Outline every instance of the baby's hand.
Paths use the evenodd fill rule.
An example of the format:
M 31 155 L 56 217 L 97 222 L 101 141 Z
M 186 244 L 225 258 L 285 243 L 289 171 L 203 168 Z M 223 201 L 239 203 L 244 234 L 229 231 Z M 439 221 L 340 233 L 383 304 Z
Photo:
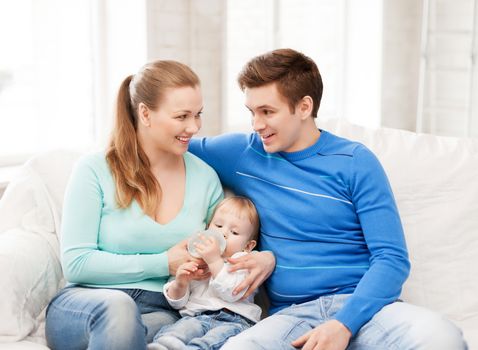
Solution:
M 196 250 L 208 265 L 216 261 L 221 258 L 221 252 L 219 244 L 217 240 L 211 237 L 206 237 L 201 234 L 201 243 L 196 243 L 195 246 Z
M 184 263 L 179 266 L 176 273 L 176 280 L 175 278 L 176 283 L 181 286 L 185 286 L 189 284 L 191 280 L 195 278 L 199 268 L 197 263 L 193 261 L 189 261 L 189 262 Z

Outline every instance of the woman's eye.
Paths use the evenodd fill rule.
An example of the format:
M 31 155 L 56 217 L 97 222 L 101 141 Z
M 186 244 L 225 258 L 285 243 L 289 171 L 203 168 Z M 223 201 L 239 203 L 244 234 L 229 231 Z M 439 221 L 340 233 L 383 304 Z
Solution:
M 175 117 L 180 120 L 185 120 L 187 117 L 187 115 L 182 115 Z
M 199 112 L 195 117 L 196 119 L 200 119 L 202 117 L 202 113 L 204 112 Z

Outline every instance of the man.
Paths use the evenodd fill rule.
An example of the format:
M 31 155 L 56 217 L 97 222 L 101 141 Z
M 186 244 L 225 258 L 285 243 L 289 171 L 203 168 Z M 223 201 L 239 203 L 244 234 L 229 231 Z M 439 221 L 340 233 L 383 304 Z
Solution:
M 247 63 L 237 79 L 245 94 L 246 106 L 251 113 L 254 135 L 232 134 L 192 141 L 190 150 L 214 167 L 224 185 L 236 193 L 253 199 L 260 216 L 261 226 L 260 242 L 262 253 L 253 254 L 253 259 L 236 261 L 236 268 L 249 268 L 254 287 L 271 273 L 266 286 L 271 305 L 270 316 L 248 330 L 229 340 L 223 349 L 292 349 L 296 348 L 328 350 L 361 349 L 466 349 L 461 333 L 451 322 L 428 310 L 397 301 L 410 268 L 401 222 L 387 177 L 378 160 L 365 146 L 336 136 L 316 127 L 315 122 L 322 94 L 322 81 L 317 66 L 309 57 L 290 49 L 280 49 L 258 56 Z

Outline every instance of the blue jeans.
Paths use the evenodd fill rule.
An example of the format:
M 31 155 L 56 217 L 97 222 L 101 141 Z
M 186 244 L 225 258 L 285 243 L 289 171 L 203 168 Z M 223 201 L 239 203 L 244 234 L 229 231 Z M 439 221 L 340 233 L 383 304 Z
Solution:
M 460 330 L 452 323 L 438 314 L 424 308 L 401 302 L 396 302 L 382 308 L 369 322 L 365 324 L 351 340 L 347 350 L 425 350 L 455 350 L 468 349 Z M 336 312 L 341 309 L 349 295 L 333 295 L 322 297 L 313 301 L 288 307 L 261 321 L 254 326 L 240 334 L 228 340 L 222 349 L 227 350 L 238 350 L 271 349 L 278 350 L 285 349 L 296 350 L 290 343 L 315 327 L 333 318 Z
M 72 285 L 61 290 L 50 303 L 47 310 L 45 331 L 48 345 L 51 349 L 72 350 L 89 349 L 93 350 L 108 349 L 142 350 L 162 326 L 173 323 L 179 318 L 179 314 L 171 308 L 162 293 L 136 289 L 105 289 L 82 287 Z
M 195 349 L 214 350 L 218 349 L 225 343 L 227 339 L 251 327 L 253 323 L 239 315 L 220 310 L 215 312 L 204 313 L 193 317 L 185 316 L 174 324 L 162 328 L 155 336 L 153 342 L 148 349 L 169 350 Z

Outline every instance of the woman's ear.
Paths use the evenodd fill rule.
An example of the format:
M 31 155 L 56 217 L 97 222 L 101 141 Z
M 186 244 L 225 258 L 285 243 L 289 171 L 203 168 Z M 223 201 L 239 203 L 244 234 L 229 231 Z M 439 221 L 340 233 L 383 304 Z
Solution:
M 251 240 L 247 242 L 243 250 L 244 251 L 250 253 L 256 245 L 258 243 L 254 240 Z
M 304 120 L 311 116 L 311 115 L 313 108 L 313 101 L 311 97 L 307 95 L 306 95 L 298 102 L 296 110 L 300 113 L 300 117 Z
M 145 104 L 141 102 L 138 106 L 138 118 L 140 123 L 147 127 L 149 127 L 151 124 L 150 118 L 149 109 Z

